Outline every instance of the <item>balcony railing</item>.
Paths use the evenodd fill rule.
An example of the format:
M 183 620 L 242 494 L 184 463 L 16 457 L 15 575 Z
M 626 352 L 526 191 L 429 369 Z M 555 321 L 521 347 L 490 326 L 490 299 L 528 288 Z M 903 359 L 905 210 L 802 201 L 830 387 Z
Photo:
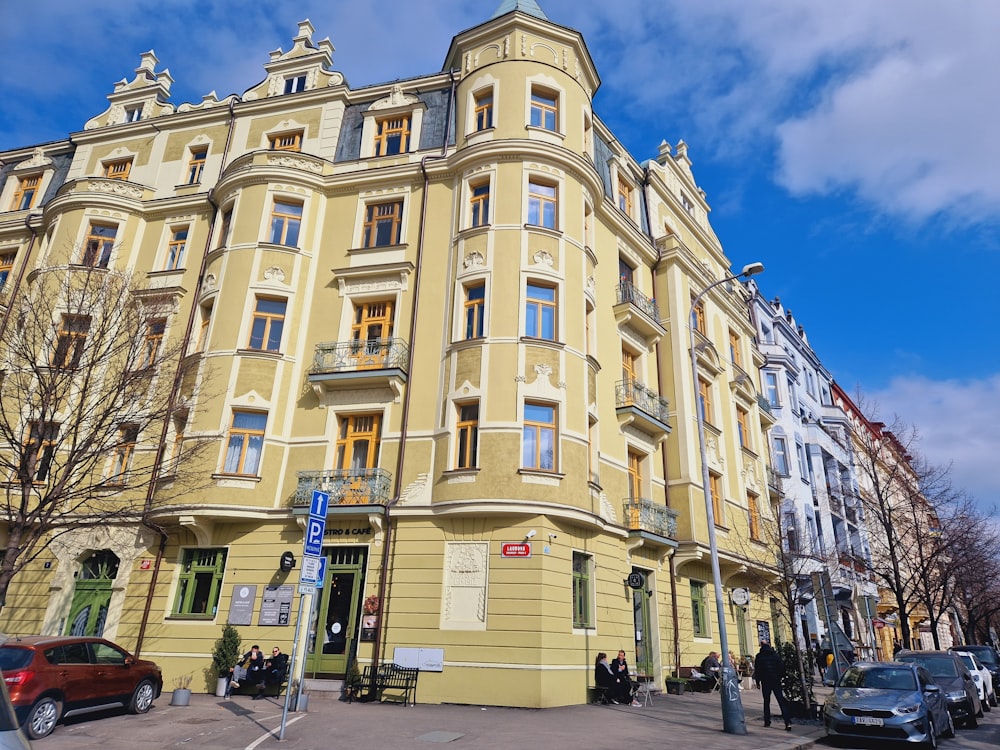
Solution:
M 661 537 L 672 539 L 676 538 L 677 532 L 677 512 L 661 504 L 646 498 L 625 498 L 623 502 L 623 513 L 626 527 L 631 531 L 643 531 L 655 534 Z
M 766 470 L 768 486 L 772 488 L 777 492 L 781 492 L 782 488 L 782 476 L 773 468 L 767 465 Z
M 317 344 L 314 355 L 314 360 L 309 374 L 323 374 L 363 370 L 396 369 L 404 371 L 408 368 L 408 360 L 409 352 L 407 344 L 399 338 L 388 338 L 341 342 L 329 342 Z
M 757 402 L 760 409 L 767 414 L 773 416 L 772 406 L 766 397 L 761 394 L 757 394 Z
M 642 293 L 636 289 L 632 283 L 625 281 L 621 281 L 617 287 L 617 302 L 631 304 L 642 312 L 654 322 L 658 324 L 660 320 L 657 303 L 652 299 L 647 297 Z
M 616 407 L 634 407 L 653 417 L 663 424 L 667 424 L 669 412 L 669 405 L 667 400 L 662 398 L 655 392 L 647 388 L 638 381 L 629 379 L 616 382 Z
M 386 505 L 390 499 L 391 485 L 391 474 L 382 468 L 362 469 L 315 471 L 298 471 L 298 482 L 292 504 L 297 507 L 310 505 L 313 491 L 318 490 L 330 494 L 329 505 Z

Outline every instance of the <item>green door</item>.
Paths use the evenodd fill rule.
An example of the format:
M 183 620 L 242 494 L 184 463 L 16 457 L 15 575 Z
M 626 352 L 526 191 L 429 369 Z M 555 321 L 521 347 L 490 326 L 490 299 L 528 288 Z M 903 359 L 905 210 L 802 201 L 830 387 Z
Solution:
M 325 552 L 327 558 L 325 578 L 313 616 L 307 666 L 307 673 L 314 677 L 343 676 L 346 672 L 348 659 L 352 651 L 352 646 L 357 634 L 360 597 L 363 591 L 365 558 L 365 548 L 358 547 L 329 548 Z
M 67 623 L 66 634 L 78 636 L 102 636 L 112 593 L 112 584 L 117 575 L 119 560 L 110 550 L 102 550 L 91 554 L 83 563 L 75 585 L 73 598 Z
M 633 670 L 643 675 L 652 675 L 654 665 L 650 606 L 649 601 L 650 597 L 647 591 L 649 572 L 635 568 L 631 572 L 641 574 L 647 583 L 640 589 L 632 589 L 635 641 L 635 656 Z

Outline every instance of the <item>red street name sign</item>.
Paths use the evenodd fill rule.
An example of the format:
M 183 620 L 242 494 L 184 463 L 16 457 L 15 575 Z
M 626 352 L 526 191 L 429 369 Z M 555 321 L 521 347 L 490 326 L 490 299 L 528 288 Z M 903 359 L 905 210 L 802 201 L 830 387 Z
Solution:
M 526 542 L 520 543 L 503 543 L 501 549 L 501 556 L 507 558 L 526 558 L 531 557 L 531 544 Z

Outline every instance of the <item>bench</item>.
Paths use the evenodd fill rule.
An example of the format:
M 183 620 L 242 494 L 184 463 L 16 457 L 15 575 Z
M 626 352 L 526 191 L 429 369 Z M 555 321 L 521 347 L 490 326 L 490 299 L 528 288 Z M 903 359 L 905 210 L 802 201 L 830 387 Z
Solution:
M 374 699 L 380 702 L 401 702 L 404 706 L 416 704 L 416 691 L 419 668 L 402 667 L 394 663 L 380 664 L 375 675 L 371 665 L 365 667 L 362 678 L 362 689 L 366 691 L 364 697 L 370 700 Z
M 606 695 L 608 687 L 604 686 L 590 686 L 588 689 L 588 703 L 607 705 L 611 703 L 610 702 Z
M 238 680 L 240 686 L 236 687 L 230 682 L 228 693 L 230 695 L 256 695 L 258 692 L 257 683 L 248 676 Z M 268 697 L 276 697 L 280 696 L 287 686 L 290 670 L 290 664 L 287 665 L 284 673 L 280 681 L 274 681 L 266 682 L 265 686 L 264 695 Z

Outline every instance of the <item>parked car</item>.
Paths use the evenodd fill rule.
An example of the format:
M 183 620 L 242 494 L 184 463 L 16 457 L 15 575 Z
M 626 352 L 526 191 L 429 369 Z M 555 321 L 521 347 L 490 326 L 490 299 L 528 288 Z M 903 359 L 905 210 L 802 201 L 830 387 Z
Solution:
M 7 691 L 4 681 L 0 679 L 0 750 L 31 750 L 31 745 L 21 729 Z M 5 635 L 0 634 L 0 644 L 7 639 Z
M 937 748 L 937 736 L 954 737 L 954 725 L 944 693 L 924 666 L 919 664 L 894 662 L 856 662 L 846 669 L 824 706 L 824 724 L 827 735 L 832 738 L 843 737 L 875 738 L 920 743 L 930 748 Z
M 989 712 L 992 707 L 997 705 L 997 701 L 991 675 L 989 671 L 973 653 L 955 649 L 948 649 L 960 657 L 969 669 L 978 688 L 980 700 L 983 710 Z
M 1000 695 L 1000 653 L 993 646 L 987 645 L 970 645 L 961 646 L 951 650 L 960 650 L 974 653 L 986 668 L 991 672 L 995 694 Z
M 0 666 L 18 721 L 31 739 L 39 739 L 50 734 L 61 719 L 75 715 L 123 706 L 133 713 L 145 713 L 162 691 L 162 676 L 160 668 L 154 662 L 137 659 L 121 647 L 101 638 L 60 636 L 25 636 L 9 638 L 0 648 Z
M 968 727 L 978 727 L 978 718 L 984 716 L 976 685 L 969 670 L 958 656 L 952 652 L 931 650 L 920 651 L 902 650 L 894 657 L 896 661 L 917 663 L 926 668 L 945 695 L 950 713 L 955 721 L 964 721 Z

